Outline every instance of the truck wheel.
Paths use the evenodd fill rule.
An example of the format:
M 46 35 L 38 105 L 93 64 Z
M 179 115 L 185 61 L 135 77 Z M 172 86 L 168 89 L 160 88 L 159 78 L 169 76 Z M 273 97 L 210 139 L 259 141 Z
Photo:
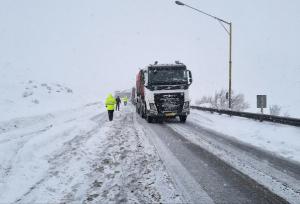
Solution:
M 157 120 L 158 123 L 163 123 L 164 119 L 163 117 L 158 117 Z
M 141 113 L 142 118 L 146 118 L 146 113 L 144 108 L 142 108 Z
M 179 116 L 180 120 L 181 123 L 185 123 L 187 118 L 187 116 Z
M 153 119 L 151 116 L 146 116 L 146 119 L 148 123 L 152 123 Z

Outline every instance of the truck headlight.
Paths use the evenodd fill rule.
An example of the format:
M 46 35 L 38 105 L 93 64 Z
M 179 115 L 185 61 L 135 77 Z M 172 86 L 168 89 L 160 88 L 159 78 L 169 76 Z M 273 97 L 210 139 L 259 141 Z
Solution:
M 189 101 L 185 101 L 187 102 L 184 102 L 183 109 L 189 109 Z
M 156 107 L 154 103 L 149 103 L 150 110 L 156 111 Z

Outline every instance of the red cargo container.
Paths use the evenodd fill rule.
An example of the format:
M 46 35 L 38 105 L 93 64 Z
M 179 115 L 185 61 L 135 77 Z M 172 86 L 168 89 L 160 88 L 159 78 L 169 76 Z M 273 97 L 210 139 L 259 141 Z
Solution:
M 141 96 L 142 100 L 144 97 L 144 81 L 142 77 L 142 71 L 141 69 L 137 75 L 136 80 L 136 92 L 137 96 Z

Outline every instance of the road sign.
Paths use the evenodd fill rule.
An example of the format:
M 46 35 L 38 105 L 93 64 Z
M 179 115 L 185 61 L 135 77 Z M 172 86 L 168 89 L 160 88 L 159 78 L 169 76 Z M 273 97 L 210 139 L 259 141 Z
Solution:
M 266 108 L 267 106 L 267 99 L 266 95 L 257 95 L 257 108 Z
M 257 95 L 257 108 L 260 108 L 261 110 L 262 115 L 263 113 L 263 108 L 266 108 L 267 104 L 267 99 L 266 95 Z

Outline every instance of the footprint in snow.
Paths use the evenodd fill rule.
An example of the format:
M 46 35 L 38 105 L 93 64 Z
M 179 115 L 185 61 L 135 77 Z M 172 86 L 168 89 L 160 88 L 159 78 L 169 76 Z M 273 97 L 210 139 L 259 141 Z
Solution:
M 87 201 L 92 201 L 100 195 L 98 194 L 91 194 L 93 195 L 88 195 Z
M 102 187 L 103 183 L 103 182 L 96 180 L 93 182 L 93 186 L 98 188 Z

